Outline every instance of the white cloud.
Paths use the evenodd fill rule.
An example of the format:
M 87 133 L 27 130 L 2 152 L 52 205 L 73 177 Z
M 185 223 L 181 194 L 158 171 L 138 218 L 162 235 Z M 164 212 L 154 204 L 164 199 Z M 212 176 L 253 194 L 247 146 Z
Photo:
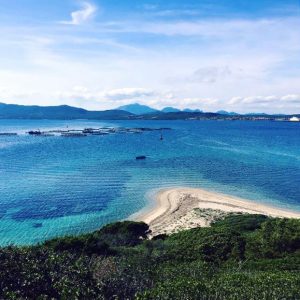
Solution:
M 228 102 L 229 105 L 242 105 L 248 107 L 255 107 L 259 108 L 261 107 L 268 106 L 272 109 L 277 109 L 275 108 L 281 107 L 285 105 L 296 105 L 296 104 L 300 105 L 300 95 L 291 95 L 277 96 L 274 95 L 270 96 L 261 96 L 239 97 L 235 97 L 231 98 Z
M 223 80 L 228 77 L 232 75 L 233 71 L 227 66 L 209 66 L 205 67 L 201 67 L 196 70 L 192 75 L 187 78 L 185 79 L 193 82 L 214 83 L 218 80 Z
M 145 98 L 150 97 L 156 95 L 154 91 L 142 88 L 127 88 L 115 89 L 103 91 L 92 91 L 85 87 L 80 86 L 76 86 L 70 91 L 56 92 L 55 95 L 63 99 L 66 98 L 80 99 L 100 101 L 101 100 L 109 101 L 113 102 L 126 100 L 127 101 L 132 99 L 141 98 Z
M 69 21 L 65 21 L 59 22 L 63 24 L 75 25 L 79 25 L 87 21 L 92 18 L 97 10 L 97 7 L 92 4 L 88 2 L 85 1 L 81 3 L 82 7 L 80 10 L 75 11 L 71 13 L 71 20 Z
M 288 95 L 281 97 L 281 100 L 288 102 L 294 102 L 300 104 L 300 95 L 295 94 L 291 94 L 289 95 Z
M 156 11 L 151 15 L 162 17 L 168 17 L 185 16 L 195 16 L 199 15 L 199 11 L 197 10 L 181 9 L 179 10 L 171 9 L 169 10 L 160 10 Z
M 147 97 L 156 95 L 155 94 L 155 92 L 151 90 L 149 90 L 142 88 L 124 88 L 120 89 L 116 89 L 108 91 L 103 93 L 103 97 L 106 99 L 115 100 L 125 100 L 135 98 Z
M 280 99 L 279 97 L 273 96 L 250 96 L 248 97 L 233 97 L 229 102 L 229 104 L 259 104 L 270 103 Z
M 289 27 L 296 26 L 300 23 L 298 18 L 291 17 L 281 19 L 277 18 L 269 19 L 258 19 L 254 20 L 248 19 L 235 19 L 231 20 L 215 19 L 188 21 L 172 21 L 150 22 L 145 21 L 138 23 L 133 22 L 129 23 L 119 23 L 119 28 L 115 28 L 116 31 L 125 32 L 140 32 L 171 36 L 199 36 L 221 38 L 221 37 L 228 38 L 233 35 L 242 38 L 248 38 L 248 35 L 255 35 L 268 33 L 272 35 L 272 36 L 281 35 L 283 31 Z M 294 27 L 293 32 L 298 34 L 297 27 Z M 290 30 L 285 38 L 290 38 Z
M 33 102 L 38 105 L 40 97 L 44 97 L 43 96 L 39 91 L 35 90 L 30 90 L 26 89 L 18 90 L 7 87 L 1 87 L 0 85 L 0 102 L 10 104 L 22 104 L 27 105 L 34 104 L 31 102 Z M 31 103 L 29 102 L 28 104 L 28 99 L 30 99 Z

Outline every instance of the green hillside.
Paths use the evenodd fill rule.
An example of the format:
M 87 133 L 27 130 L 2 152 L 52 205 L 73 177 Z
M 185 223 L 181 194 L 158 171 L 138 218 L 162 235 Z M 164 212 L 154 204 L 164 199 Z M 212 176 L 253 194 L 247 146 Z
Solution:
M 0 103 L 0 119 L 59 119 L 64 120 L 81 119 L 110 120 L 127 119 L 132 115 L 131 113 L 119 110 L 94 111 L 90 111 L 80 108 L 70 106 L 66 105 L 54 106 L 38 106 L 36 105 L 32 106 L 20 105 L 8 104 Z
M 215 223 L 212 227 L 192 229 L 168 236 L 159 236 L 149 241 L 146 236 L 149 227 L 145 223 L 121 222 L 108 225 L 95 232 L 77 237 L 70 237 L 55 239 L 36 246 L 19 248 L 14 246 L 0 249 L 0 299 L 227 299 L 300 299 L 300 220 L 286 219 L 273 219 L 258 215 L 233 215 Z

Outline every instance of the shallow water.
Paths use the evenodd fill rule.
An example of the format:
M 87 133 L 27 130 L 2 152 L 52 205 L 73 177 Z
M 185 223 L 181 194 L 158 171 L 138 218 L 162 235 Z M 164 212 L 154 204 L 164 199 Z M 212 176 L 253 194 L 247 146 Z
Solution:
M 0 136 L 0 245 L 15 244 L 32 244 L 57 236 L 91 231 L 109 222 L 126 218 L 144 207 L 148 204 L 147 192 L 158 188 L 174 186 L 193 186 L 233 195 L 281 207 L 300 211 L 300 123 L 274 122 L 218 121 L 118 121 L 106 122 L 77 120 L 71 121 L 28 120 L 0 120 L 0 132 L 19 132 L 18 136 Z M 141 134 L 115 134 L 104 136 L 90 136 L 83 138 L 44 137 L 30 136 L 23 134 L 30 129 L 63 129 L 67 126 L 71 128 L 97 127 L 104 126 L 145 127 L 157 128 L 162 127 L 172 127 L 171 131 L 164 131 L 164 140 L 160 142 L 158 130 Z M 135 161 L 136 155 L 147 155 L 146 161 Z

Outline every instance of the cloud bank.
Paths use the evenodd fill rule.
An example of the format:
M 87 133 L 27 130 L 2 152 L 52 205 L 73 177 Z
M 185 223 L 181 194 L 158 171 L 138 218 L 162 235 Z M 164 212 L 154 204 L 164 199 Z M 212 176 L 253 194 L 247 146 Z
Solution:
M 5 92 L 0 93 L 0 102 L 47 105 L 54 105 L 66 103 L 93 109 L 107 109 L 134 102 L 151 105 L 157 108 L 168 106 L 198 108 L 209 112 L 222 109 L 240 112 L 300 113 L 299 101 L 300 89 L 300 20 L 293 15 L 276 16 L 265 14 L 259 17 L 247 16 L 247 11 L 238 17 L 234 14 L 229 16 L 225 14 L 220 17 L 199 15 L 176 15 L 179 10 L 195 8 L 178 3 L 173 7 L 164 7 L 162 2 L 157 5 L 144 6 L 126 2 L 117 6 L 115 1 L 101 1 L 102 14 L 100 19 L 95 18 L 97 7 L 90 1 L 81 2 L 81 8 L 72 12 L 70 20 L 58 24 L 57 7 L 58 0 L 55 5 L 50 2 L 55 8 L 51 21 L 39 19 L 37 24 L 23 24 L 7 25 L 0 19 L 0 84 L 5 87 Z M 157 11 L 172 10 L 172 16 L 157 16 Z M 59 9 L 64 14 L 70 10 L 64 0 Z M 79 26 L 94 18 L 92 26 Z M 143 12 L 135 10 L 134 5 L 138 6 Z

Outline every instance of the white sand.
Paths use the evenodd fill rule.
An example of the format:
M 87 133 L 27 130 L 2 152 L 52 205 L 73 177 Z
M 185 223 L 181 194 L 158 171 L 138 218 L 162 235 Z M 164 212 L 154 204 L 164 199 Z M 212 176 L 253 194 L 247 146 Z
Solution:
M 186 229 L 197 227 L 202 227 L 209 226 L 212 221 L 216 219 L 221 218 L 231 213 L 239 213 L 262 214 L 275 217 L 294 218 L 300 218 L 300 213 L 281 209 L 257 203 L 252 201 L 218 193 L 210 192 L 202 189 L 188 188 L 181 188 L 164 189 L 156 194 L 156 204 L 154 208 L 145 213 L 138 214 L 135 218 L 135 220 L 144 222 L 150 225 L 152 236 L 163 233 L 171 233 Z

